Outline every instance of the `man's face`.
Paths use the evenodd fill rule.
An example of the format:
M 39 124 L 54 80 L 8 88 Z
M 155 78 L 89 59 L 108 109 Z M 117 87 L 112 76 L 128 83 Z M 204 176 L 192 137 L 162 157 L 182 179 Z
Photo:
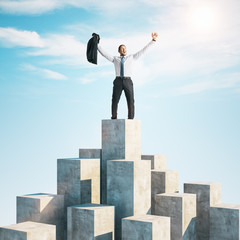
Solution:
M 126 46 L 124 45 L 122 45 L 119 50 L 120 55 L 122 56 L 126 56 L 127 52 Z

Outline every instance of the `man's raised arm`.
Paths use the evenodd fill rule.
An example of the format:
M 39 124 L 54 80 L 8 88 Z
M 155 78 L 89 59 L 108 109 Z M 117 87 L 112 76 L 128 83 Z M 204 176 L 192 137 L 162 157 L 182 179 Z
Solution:
M 112 62 L 114 61 L 114 57 L 110 55 L 103 50 L 101 46 L 98 45 L 98 50 L 103 57 L 104 57 L 108 60 Z
M 149 47 L 155 43 L 158 36 L 159 35 L 155 32 L 156 33 L 152 33 L 152 41 L 146 45 L 143 49 L 138 52 L 134 54 L 133 53 L 133 58 L 136 59 L 137 59 L 143 55 L 147 50 Z

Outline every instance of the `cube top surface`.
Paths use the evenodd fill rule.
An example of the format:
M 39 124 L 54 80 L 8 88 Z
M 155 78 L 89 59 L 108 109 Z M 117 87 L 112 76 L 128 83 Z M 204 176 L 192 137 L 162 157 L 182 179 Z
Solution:
M 196 194 L 182 193 L 164 193 L 160 194 L 156 194 L 156 196 L 160 196 L 173 197 L 179 198 L 190 197 L 196 196 Z
M 213 206 L 211 207 L 216 208 L 220 208 L 229 209 L 233 209 L 240 210 L 240 205 L 233 204 L 219 203 L 221 204 L 216 204 Z
M 107 124 L 107 122 L 116 123 L 131 122 L 133 121 L 138 122 L 142 122 L 140 120 L 132 119 L 104 119 L 103 118 L 102 123 L 106 122 Z
M 35 194 L 30 194 L 19 196 L 16 197 L 20 197 L 28 198 L 37 199 L 41 199 L 50 198 L 54 198 L 60 196 L 64 196 L 62 195 L 53 194 L 43 193 L 37 193 Z
M 141 215 L 137 216 L 133 216 L 125 218 L 123 219 L 130 220 L 145 222 L 150 222 L 159 221 L 161 219 L 171 219 L 168 217 L 161 216 L 151 215 Z
M 6 229 L 16 230 L 17 231 L 28 232 L 36 230 L 43 230 L 47 228 L 55 228 L 55 225 L 46 224 L 34 222 L 28 221 L 26 222 L 21 222 L 23 223 L 14 224 L 9 226 L 3 227 Z
M 114 208 L 114 206 L 101 204 L 92 204 L 88 203 L 86 204 L 79 205 L 68 207 L 71 208 L 81 209 L 90 210 L 96 210 L 108 207 L 110 208 Z
M 197 181 L 195 182 L 189 182 L 184 184 L 200 185 L 212 185 L 221 184 L 217 182 L 205 182 Z
M 164 170 L 152 169 L 151 172 L 164 173 L 178 173 L 178 171 L 176 170 Z
M 87 161 L 91 160 L 95 160 L 99 158 L 62 158 L 57 160 L 64 160 L 68 161 L 66 160 L 77 161 L 82 161 L 86 160 Z

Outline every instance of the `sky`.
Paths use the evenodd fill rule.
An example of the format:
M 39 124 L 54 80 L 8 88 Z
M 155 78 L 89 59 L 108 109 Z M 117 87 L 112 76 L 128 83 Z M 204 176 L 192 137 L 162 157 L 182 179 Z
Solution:
M 16 223 L 16 196 L 37 193 L 56 193 L 57 173 L 57 158 L 78 158 L 78 148 L 101 148 L 101 119 L 110 119 L 112 89 L 115 73 L 113 65 L 99 54 L 97 66 L 86 61 L 86 47 L 93 31 L 100 35 L 100 44 L 110 55 L 118 55 L 117 49 L 120 44 L 126 44 L 128 54 L 134 53 L 141 49 L 151 41 L 151 32 L 157 32 L 159 36 L 155 45 L 135 63 L 132 79 L 134 83 L 136 119 L 141 120 L 142 154 L 166 154 L 168 170 L 179 170 L 179 189 L 182 193 L 183 183 L 195 181 L 220 182 L 222 187 L 222 203 L 240 204 L 240 192 L 238 188 L 240 163 L 240 40 L 240 0 L 141 0 L 137 1 L 125 0 L 120 1 L 106 0 L 91 1 L 72 0 L 0 0 L 0 148 L 0 227 Z M 123 119 L 127 118 L 127 107 L 125 97 L 123 93 L 119 105 L 118 118 Z

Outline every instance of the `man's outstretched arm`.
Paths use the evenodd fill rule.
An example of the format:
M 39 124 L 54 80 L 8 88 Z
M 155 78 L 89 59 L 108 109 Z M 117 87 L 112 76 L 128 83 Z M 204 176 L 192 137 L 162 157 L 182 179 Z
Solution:
M 152 41 L 146 45 L 143 49 L 138 52 L 134 54 L 133 53 L 133 58 L 136 59 L 137 59 L 143 55 L 147 50 L 149 47 L 155 43 L 158 36 L 159 35 L 155 32 L 153 33 L 152 34 Z
M 108 60 L 112 62 L 114 61 L 114 57 L 110 55 L 103 50 L 101 46 L 98 45 L 98 50 L 103 57 L 104 57 Z

